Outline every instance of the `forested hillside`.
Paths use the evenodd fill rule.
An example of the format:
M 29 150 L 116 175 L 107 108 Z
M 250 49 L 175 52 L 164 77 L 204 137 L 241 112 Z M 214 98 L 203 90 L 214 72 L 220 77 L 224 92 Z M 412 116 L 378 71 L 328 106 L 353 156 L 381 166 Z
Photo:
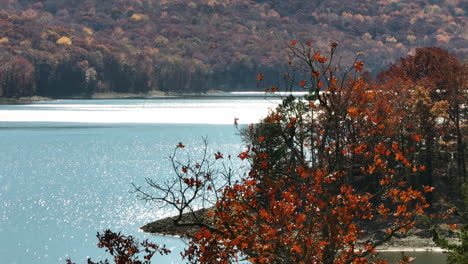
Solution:
M 180 92 L 202 92 L 209 89 L 226 90 L 251 90 L 255 85 L 255 75 L 260 72 L 270 76 L 286 62 L 285 42 L 292 39 L 311 40 L 313 46 L 323 50 L 332 40 L 340 42 L 340 50 L 344 58 L 353 58 L 355 53 L 363 50 L 368 71 L 376 73 L 397 58 L 407 55 L 414 47 L 429 46 L 442 47 L 465 59 L 468 53 L 468 2 L 460 0 L 364 0 L 360 1 L 320 0 L 224 0 L 25 0 L 0 1 L 0 95 L 6 97 L 30 96 L 34 94 L 55 97 L 84 96 L 99 92 L 125 92 L 138 93 L 153 90 Z

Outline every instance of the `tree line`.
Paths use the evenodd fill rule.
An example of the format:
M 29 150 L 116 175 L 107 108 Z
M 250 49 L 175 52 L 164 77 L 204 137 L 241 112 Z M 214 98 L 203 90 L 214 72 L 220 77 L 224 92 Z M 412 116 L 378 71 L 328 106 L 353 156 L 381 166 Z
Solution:
M 252 90 L 250 77 L 259 72 L 271 76 L 283 71 L 281 67 L 287 54 L 283 49 L 285 40 L 295 38 L 310 39 L 319 49 L 325 49 L 331 40 L 339 40 L 345 48 L 341 51 L 347 64 L 356 52 L 365 51 L 366 69 L 375 75 L 397 58 L 405 56 L 415 48 L 422 46 L 439 46 L 465 59 L 467 42 L 463 35 L 468 7 L 464 1 L 369 1 L 351 2 L 314 0 L 268 1 L 238 0 L 234 1 L 194 0 L 167 1 L 161 0 L 130 0 L 108 1 L 84 0 L 78 4 L 71 0 L 12 0 L 0 2 L 0 58 L 3 63 L 0 69 L 1 95 L 8 97 L 28 96 L 36 94 L 54 97 L 83 96 L 98 92 L 119 92 L 142 93 L 152 90 L 190 92 L 201 92 L 212 89 L 221 90 Z

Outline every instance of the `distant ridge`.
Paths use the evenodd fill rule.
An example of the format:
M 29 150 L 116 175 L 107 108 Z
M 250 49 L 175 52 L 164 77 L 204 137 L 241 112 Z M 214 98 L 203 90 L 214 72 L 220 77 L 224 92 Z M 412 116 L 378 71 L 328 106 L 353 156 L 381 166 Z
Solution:
M 356 1 L 324 0 L 255 0 L 118 0 L 114 1 L 94 0 L 12 0 L 0 2 L 0 59 L 4 62 L 0 69 L 0 96 L 13 97 L 36 95 L 58 97 L 108 92 L 129 93 L 145 93 L 152 90 L 190 92 L 202 92 L 208 90 L 252 90 L 255 86 L 255 74 L 261 72 L 270 79 L 282 70 L 288 59 L 284 51 L 287 44 L 292 39 L 311 41 L 314 47 L 326 52 L 331 41 L 339 41 L 344 65 L 360 51 L 364 51 L 363 59 L 368 70 L 376 73 L 398 58 L 407 55 L 414 47 L 429 46 L 439 46 L 466 59 L 468 52 L 467 30 L 468 26 L 468 5 L 466 1 L 456 0 L 439 1 L 421 0 L 378 1 L 372 0 Z M 6 75 L 13 73 L 32 80 L 24 83 L 8 83 Z

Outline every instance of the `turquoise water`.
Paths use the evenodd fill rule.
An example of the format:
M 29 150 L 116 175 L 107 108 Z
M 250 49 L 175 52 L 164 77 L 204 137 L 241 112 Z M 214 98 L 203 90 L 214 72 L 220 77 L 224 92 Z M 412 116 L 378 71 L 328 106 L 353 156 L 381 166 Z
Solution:
M 139 231 L 139 227 L 151 221 L 170 215 L 169 211 L 139 200 L 131 192 L 131 184 L 144 185 L 145 176 L 162 181 L 172 175 L 168 156 L 179 142 L 183 142 L 192 153 L 201 153 L 202 138 L 207 135 L 211 152 L 230 150 L 235 157 L 241 149 L 241 141 L 233 124 L 233 117 L 241 117 L 241 122 L 247 123 L 265 114 L 269 106 L 274 105 L 275 101 L 258 98 L 168 98 L 159 100 L 64 100 L 26 105 L 0 105 L 0 264 L 25 263 L 37 264 L 48 263 L 64 263 L 67 256 L 78 263 L 85 263 L 88 256 L 98 261 L 108 256 L 103 250 L 96 247 L 95 233 L 108 228 L 141 238 L 148 238 L 173 250 L 173 255 L 155 258 L 157 263 L 182 263 L 179 253 L 185 245 L 180 239 L 148 235 Z M 441 263 L 440 254 L 418 253 L 417 263 Z M 175 120 L 170 123 L 163 122 L 170 119 Z M 138 122 L 145 117 L 147 122 Z
M 108 228 L 125 233 L 143 237 L 138 228 L 148 222 L 164 216 L 170 213 L 136 199 L 134 195 L 129 193 L 132 189 L 131 182 L 142 185 L 145 177 L 163 180 L 171 175 L 170 164 L 166 159 L 180 140 L 189 148 L 199 152 L 203 136 L 208 136 L 212 149 L 239 149 L 240 141 L 233 126 L 225 125 L 119 125 L 93 126 L 67 123 L 53 124 L 44 123 L 26 124 L 15 123 L 0 125 L 0 144 L 2 148 L 0 155 L 0 243 L 0 254 L 3 258 L 0 263 L 62 263 L 68 254 L 76 261 L 85 262 L 87 256 L 103 256 L 101 250 L 96 249 L 95 232 Z M 170 247 L 180 246 L 179 239 L 156 239 Z M 178 263 L 180 258 L 176 253 L 174 263 Z

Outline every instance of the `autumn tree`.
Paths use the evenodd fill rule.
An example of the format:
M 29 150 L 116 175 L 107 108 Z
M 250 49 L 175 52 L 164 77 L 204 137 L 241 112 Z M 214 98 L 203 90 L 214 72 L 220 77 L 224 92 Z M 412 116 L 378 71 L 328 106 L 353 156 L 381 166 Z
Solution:
M 13 97 L 30 96 L 34 94 L 35 90 L 34 73 L 35 73 L 33 65 L 27 60 L 23 58 L 13 58 L 1 66 L 0 67 L 0 96 L 9 97 Z
M 416 215 L 423 213 L 428 206 L 422 192 L 433 191 L 429 186 L 412 187 L 405 181 L 409 176 L 423 172 L 426 168 L 415 161 L 411 147 L 416 135 L 399 134 L 400 119 L 404 118 L 396 106 L 387 102 L 393 95 L 383 90 L 374 89 L 359 77 L 364 65 L 357 59 L 348 69 L 336 62 L 337 43 L 331 43 L 329 56 L 325 56 L 313 49 L 311 43 L 292 42 L 288 47 L 292 56 L 290 63 L 291 72 L 284 75 L 284 89 L 302 88 L 307 93 L 305 97 L 286 96 L 281 104 L 259 123 L 251 126 L 243 132 L 247 145 L 246 150 L 238 155 L 239 159 L 249 163 L 249 173 L 237 179 L 231 170 L 213 170 L 214 164 L 228 162 L 232 157 L 220 152 L 214 153 L 211 163 L 206 153 L 200 161 L 190 159 L 183 162 L 177 161 L 177 152 L 186 147 L 180 142 L 171 160 L 177 177 L 163 184 L 149 180 L 150 186 L 156 189 L 156 193 L 137 187 L 140 198 L 158 202 L 177 210 L 179 217 L 174 220 L 176 226 L 194 226 L 199 230 L 192 238 L 184 255 L 191 263 L 230 263 L 242 258 L 255 263 L 387 263 L 383 260 L 367 260 L 369 256 L 375 255 L 375 248 L 394 237 L 403 235 L 414 226 Z M 196 214 L 197 202 L 211 200 L 214 207 L 206 211 L 204 217 Z M 266 92 L 277 92 L 278 86 L 264 87 Z M 181 217 L 185 213 L 192 215 L 189 222 Z M 264 76 L 260 73 L 257 77 L 261 87 Z
M 420 162 L 424 162 L 427 169 L 418 183 L 432 184 L 435 177 L 438 182 L 441 177 L 447 177 L 461 186 L 466 180 L 467 175 L 466 168 L 466 147 L 464 135 L 466 131 L 467 114 L 464 105 L 468 99 L 467 86 L 466 80 L 467 76 L 466 67 L 461 64 L 453 54 L 439 48 L 420 48 L 415 50 L 415 54 L 401 59 L 391 66 L 389 70 L 382 72 L 379 76 L 381 88 L 394 91 L 400 94 L 404 93 L 411 100 L 405 100 L 407 104 L 402 110 L 406 112 L 413 117 L 411 130 L 415 133 L 423 135 L 418 145 L 422 152 L 419 158 Z M 445 157 L 440 157 L 442 153 L 446 153 Z

